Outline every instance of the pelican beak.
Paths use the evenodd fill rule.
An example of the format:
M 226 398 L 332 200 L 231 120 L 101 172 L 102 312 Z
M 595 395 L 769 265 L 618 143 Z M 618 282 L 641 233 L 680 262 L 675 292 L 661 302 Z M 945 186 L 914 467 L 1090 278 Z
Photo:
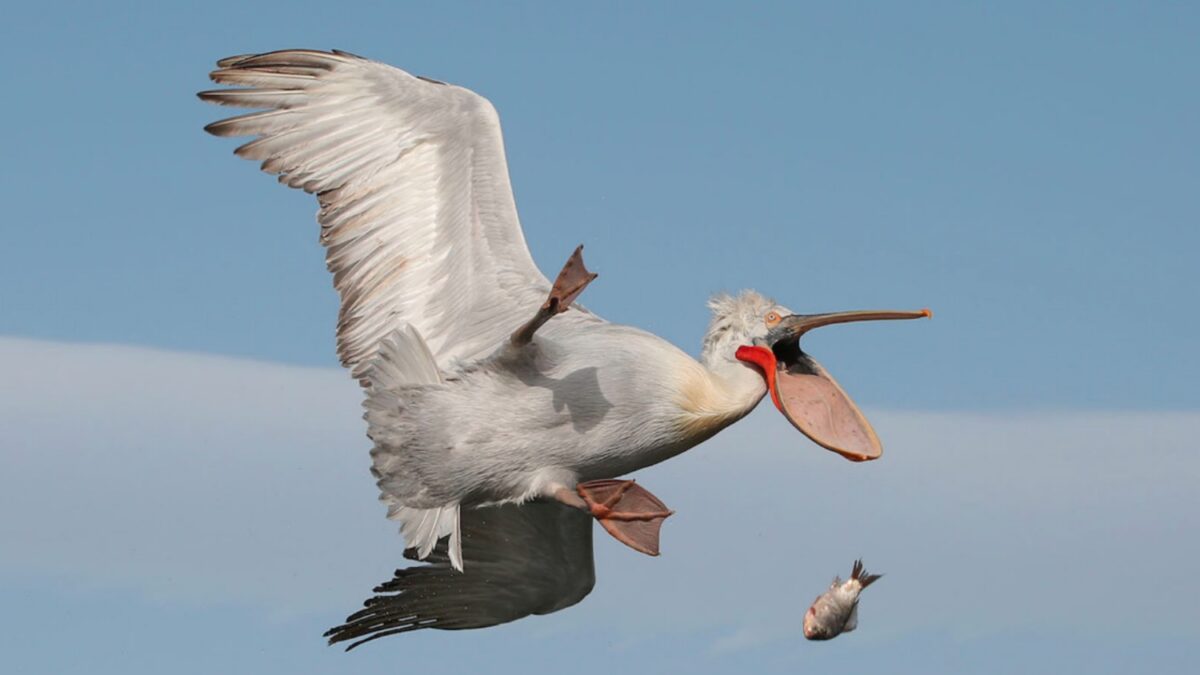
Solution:
M 816 443 L 852 461 L 866 461 L 876 459 L 882 455 L 881 444 L 869 422 L 840 386 L 817 361 L 800 349 L 799 340 L 807 332 L 818 327 L 848 322 L 926 318 L 933 316 L 929 309 L 915 311 L 854 311 L 807 315 L 793 315 L 785 317 L 767 334 L 767 346 L 739 347 L 737 356 L 740 360 L 755 364 L 763 371 L 774 404 L 794 426 Z

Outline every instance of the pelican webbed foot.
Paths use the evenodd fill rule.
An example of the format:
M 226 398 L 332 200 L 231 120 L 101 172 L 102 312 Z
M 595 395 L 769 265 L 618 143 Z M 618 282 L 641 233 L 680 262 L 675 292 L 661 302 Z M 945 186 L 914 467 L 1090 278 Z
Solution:
M 556 279 L 547 300 L 538 311 L 533 318 L 512 334 L 510 338 L 512 344 L 519 347 L 530 343 L 537 330 L 551 318 L 557 314 L 565 312 L 591 281 L 599 275 L 587 271 L 582 258 L 582 244 L 575 249 Z
M 674 513 L 661 500 L 631 480 L 597 480 L 578 484 L 576 491 L 588 510 L 613 537 L 633 549 L 651 556 L 659 556 L 659 534 L 663 520 Z

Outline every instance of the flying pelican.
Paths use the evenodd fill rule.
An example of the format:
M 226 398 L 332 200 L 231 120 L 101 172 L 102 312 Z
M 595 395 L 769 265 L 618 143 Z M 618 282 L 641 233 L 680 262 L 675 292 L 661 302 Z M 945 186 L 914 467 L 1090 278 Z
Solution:
M 869 423 L 832 377 L 798 345 L 801 335 L 820 326 L 854 321 L 924 318 L 929 310 L 797 314 L 754 291 L 711 299 L 712 319 L 698 360 L 650 332 L 607 322 L 574 302 L 592 279 L 577 248 L 552 284 L 536 267 L 523 238 L 510 185 L 497 112 L 486 99 L 468 90 L 340 51 L 288 50 L 222 59 L 209 77 L 228 88 L 198 94 L 207 102 L 262 110 L 212 123 L 205 130 L 219 136 L 253 136 L 235 154 L 258 161 L 283 184 L 317 195 L 321 242 L 341 300 L 337 331 L 338 355 L 363 386 L 374 473 L 384 502 L 417 559 L 427 559 L 447 536 L 445 556 L 454 570 L 463 571 L 463 511 L 547 499 L 594 516 L 610 534 L 638 551 L 657 555 L 659 525 L 671 511 L 643 487 L 619 477 L 677 455 L 744 417 L 768 394 L 787 419 L 816 443 L 855 461 L 875 459 L 882 449 Z

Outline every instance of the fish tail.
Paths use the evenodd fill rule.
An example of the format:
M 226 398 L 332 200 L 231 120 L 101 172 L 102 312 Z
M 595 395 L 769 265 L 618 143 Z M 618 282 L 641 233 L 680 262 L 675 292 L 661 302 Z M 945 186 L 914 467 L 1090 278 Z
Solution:
M 867 573 L 861 559 L 857 559 L 854 563 L 852 568 L 851 579 L 857 580 L 864 589 L 884 575 L 880 574 L 871 574 Z

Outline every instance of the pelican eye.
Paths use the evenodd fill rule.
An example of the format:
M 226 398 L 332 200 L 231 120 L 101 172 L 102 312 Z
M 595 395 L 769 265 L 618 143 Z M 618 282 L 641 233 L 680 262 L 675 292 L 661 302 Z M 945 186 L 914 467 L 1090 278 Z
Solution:
M 772 328 L 776 326 L 781 320 L 780 315 L 774 311 L 770 311 L 765 316 L 765 323 L 768 328 Z

